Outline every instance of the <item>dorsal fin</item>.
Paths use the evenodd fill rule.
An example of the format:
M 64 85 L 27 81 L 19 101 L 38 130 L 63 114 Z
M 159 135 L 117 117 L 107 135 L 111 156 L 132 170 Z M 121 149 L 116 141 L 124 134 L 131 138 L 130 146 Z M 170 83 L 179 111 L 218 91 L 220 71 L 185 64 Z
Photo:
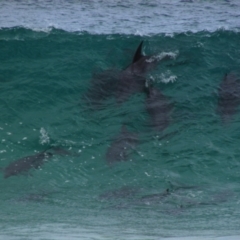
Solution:
M 145 55 L 142 55 L 142 46 L 143 42 L 142 40 L 136 51 L 132 62 L 133 63 L 137 62 L 137 61 L 143 57 Z

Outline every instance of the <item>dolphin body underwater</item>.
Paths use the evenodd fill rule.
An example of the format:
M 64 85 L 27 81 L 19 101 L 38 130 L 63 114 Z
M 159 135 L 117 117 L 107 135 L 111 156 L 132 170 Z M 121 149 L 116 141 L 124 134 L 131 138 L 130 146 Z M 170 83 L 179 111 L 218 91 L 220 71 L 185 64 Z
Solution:
M 37 154 L 21 158 L 9 164 L 7 167 L 3 168 L 4 176 L 4 178 L 7 178 L 15 175 L 26 174 L 32 169 L 37 169 L 42 165 L 44 164 L 45 160 L 53 156 L 53 154 L 49 152 L 44 151 Z
M 225 75 L 219 87 L 218 92 L 218 104 L 217 111 L 220 116 L 222 120 L 222 123 L 228 123 L 231 119 L 233 115 L 237 113 L 237 109 L 240 104 L 240 80 L 235 74 L 231 73 Z
M 146 81 L 145 74 L 149 71 L 155 68 L 160 60 L 156 57 L 143 55 L 142 50 L 143 41 L 142 40 L 134 55 L 132 62 L 126 69 L 122 70 L 107 70 L 100 73 L 94 75 L 93 79 L 91 81 L 91 86 L 88 91 L 85 97 L 93 108 L 97 109 L 102 107 L 103 101 L 110 98 L 110 97 L 114 97 L 119 104 L 125 101 L 133 94 L 144 91 L 145 83 Z
M 50 148 L 34 155 L 27 156 L 16 160 L 11 163 L 6 167 L 2 169 L 1 169 L 4 173 L 4 178 L 7 178 L 15 175 L 19 175 L 23 174 L 25 175 L 29 174 L 28 172 L 32 169 L 37 169 L 45 163 L 49 158 L 53 157 L 53 155 L 64 156 L 73 156 L 75 157 L 80 155 L 77 153 L 73 153 L 60 147 L 52 146 Z M 51 150 L 53 152 L 47 152 Z

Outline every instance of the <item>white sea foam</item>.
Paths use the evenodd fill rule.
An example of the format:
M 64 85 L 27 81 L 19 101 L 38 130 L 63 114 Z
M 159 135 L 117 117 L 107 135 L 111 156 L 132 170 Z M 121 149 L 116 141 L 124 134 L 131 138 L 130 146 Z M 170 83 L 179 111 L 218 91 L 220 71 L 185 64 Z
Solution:
M 161 76 L 161 82 L 166 83 L 172 83 L 176 81 L 177 80 L 177 76 L 175 75 L 170 75 L 173 74 L 169 71 L 165 72 L 167 73 L 162 73 Z
M 160 74 L 156 75 L 150 75 L 149 78 L 151 82 L 158 82 L 156 83 L 160 82 L 168 84 L 166 83 L 172 83 L 176 81 L 177 80 L 177 76 L 173 74 L 170 70 L 168 70 Z M 146 81 L 146 87 L 148 83 Z
M 50 139 L 48 135 L 48 132 L 42 127 L 40 130 L 40 141 L 39 139 L 40 144 L 44 145 L 45 144 L 50 142 Z
M 168 58 L 175 60 L 177 57 L 179 53 L 178 51 L 174 52 L 162 52 L 155 57 L 159 60 L 160 60 Z
M 98 224 L 101 226 L 97 226 L 92 227 L 88 225 L 85 227 L 74 224 L 70 226 L 66 224 L 38 224 L 37 226 L 27 227 L 19 227 L 17 226 L 6 228 L 1 232 L 0 237 L 2 239 L 10 240 L 15 239 L 19 239 L 19 237 L 23 239 L 30 239 L 34 240 L 41 239 L 62 240 L 75 239 L 80 239 L 84 240 L 91 239 L 101 240 L 110 239 L 115 239 L 146 240 L 144 239 L 155 240 L 163 239 L 170 240 L 240 240 L 240 235 L 230 235 L 220 236 L 216 233 L 208 234 L 202 231 L 202 235 L 194 236 L 190 231 L 188 235 L 173 237 L 159 235 L 145 232 L 142 234 L 136 229 L 128 226 L 123 229 L 119 228 L 115 224 L 108 221 L 109 226 L 104 226 L 103 222 Z M 66 180 L 65 182 L 67 183 L 70 181 Z

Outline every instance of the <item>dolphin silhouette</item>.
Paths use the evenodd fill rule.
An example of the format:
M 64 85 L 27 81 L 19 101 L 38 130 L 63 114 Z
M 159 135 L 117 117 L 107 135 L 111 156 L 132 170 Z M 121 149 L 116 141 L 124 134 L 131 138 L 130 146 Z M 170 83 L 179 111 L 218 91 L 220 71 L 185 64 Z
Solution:
M 239 106 L 240 102 L 240 80 L 235 74 L 231 73 L 229 74 L 225 74 L 225 75 L 219 87 L 218 92 L 218 104 L 217 111 L 220 115 L 223 123 L 228 123 L 231 119 L 233 115 L 237 113 L 237 107 Z
M 15 175 L 26 174 L 27 174 L 29 170 L 33 169 L 37 169 L 42 165 L 44 164 L 45 159 L 52 157 L 53 154 L 49 152 L 44 151 L 37 154 L 21 158 L 11 163 L 6 167 L 3 170 L 4 174 L 4 178 L 7 178 Z
M 138 142 L 138 137 L 136 133 L 129 132 L 125 126 L 122 126 L 122 128 L 120 134 L 117 135 L 112 143 L 108 149 L 106 153 L 106 159 L 109 164 L 113 164 L 114 162 L 125 161 L 127 160 L 127 157 L 131 151 L 132 150 L 135 148 Z
M 146 82 L 145 74 L 149 71 L 155 68 L 160 60 L 153 56 L 147 56 L 143 55 L 142 51 L 143 41 L 141 41 L 133 57 L 131 64 L 123 70 L 107 70 L 100 73 L 94 75 L 93 79 L 91 81 L 91 86 L 88 91 L 85 97 L 92 106 L 96 109 L 101 108 L 103 102 L 111 97 L 115 97 L 118 103 L 121 103 L 127 100 L 132 94 L 144 91 L 145 82 Z

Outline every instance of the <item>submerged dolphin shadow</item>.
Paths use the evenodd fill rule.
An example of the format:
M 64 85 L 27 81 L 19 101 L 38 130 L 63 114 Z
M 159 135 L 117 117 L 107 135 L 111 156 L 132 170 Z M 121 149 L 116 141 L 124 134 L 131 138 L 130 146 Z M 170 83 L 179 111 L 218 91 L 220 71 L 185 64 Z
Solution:
M 32 169 L 37 169 L 42 165 L 43 165 L 46 160 L 47 159 L 52 157 L 54 155 L 50 152 L 46 152 L 48 151 L 46 150 L 37 154 L 25 157 L 18 159 L 11 163 L 3 169 L 4 174 L 4 178 L 7 178 L 16 175 L 26 174 L 25 175 L 29 174 L 28 172 Z
M 240 78 L 238 77 L 233 73 L 228 73 L 230 74 L 225 74 L 225 75 L 218 89 L 218 101 L 217 112 L 220 116 L 223 124 L 228 124 L 232 118 L 234 116 L 233 115 L 237 113 L 237 109 L 240 104 Z
M 2 170 L 4 174 L 4 178 L 8 178 L 12 176 L 19 175 L 30 175 L 29 171 L 32 169 L 38 169 L 49 159 L 55 155 L 63 155 L 61 156 L 67 155 L 78 156 L 78 154 L 73 154 L 67 150 L 65 150 L 59 147 L 51 147 L 39 153 L 21 158 L 16 160 L 12 162 L 7 166 L 4 168 L 0 170 Z M 52 150 L 51 151 L 51 152 L 48 151 Z
M 206 199 L 202 199 L 194 198 L 197 192 L 203 193 L 205 188 L 203 186 L 185 185 L 181 186 L 181 185 L 176 186 L 172 185 L 172 186 L 163 191 L 157 192 L 150 194 L 143 194 L 144 188 L 131 188 L 126 186 L 116 190 L 111 190 L 99 195 L 99 199 L 109 203 L 106 209 L 122 210 L 123 209 L 132 209 L 138 207 L 146 207 L 150 208 L 154 207 L 155 210 L 164 214 L 177 215 L 181 214 L 192 208 L 210 207 L 227 202 L 230 198 L 234 197 L 234 193 L 228 190 L 223 190 L 219 192 L 210 194 Z

